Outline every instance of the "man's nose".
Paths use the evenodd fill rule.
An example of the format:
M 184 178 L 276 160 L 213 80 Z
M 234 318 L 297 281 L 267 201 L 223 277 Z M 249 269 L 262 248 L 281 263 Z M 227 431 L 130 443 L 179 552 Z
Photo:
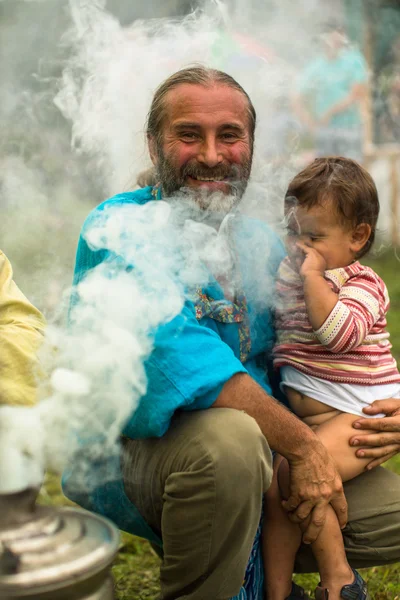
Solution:
M 205 139 L 202 145 L 198 158 L 199 162 L 203 163 L 209 167 L 213 167 L 219 164 L 223 161 L 223 158 L 219 148 L 217 140 L 213 137 L 208 137 L 210 138 Z

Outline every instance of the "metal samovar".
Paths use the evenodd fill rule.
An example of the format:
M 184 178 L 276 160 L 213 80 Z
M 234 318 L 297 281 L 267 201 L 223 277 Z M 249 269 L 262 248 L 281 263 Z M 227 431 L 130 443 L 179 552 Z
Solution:
M 0 495 L 0 600 L 14 600 L 19 597 L 28 600 L 111 600 L 115 599 L 113 582 L 110 571 L 111 564 L 117 552 L 119 543 L 119 533 L 116 527 L 108 520 L 89 512 L 72 508 L 52 508 L 35 505 L 38 489 L 30 488 L 20 492 Z

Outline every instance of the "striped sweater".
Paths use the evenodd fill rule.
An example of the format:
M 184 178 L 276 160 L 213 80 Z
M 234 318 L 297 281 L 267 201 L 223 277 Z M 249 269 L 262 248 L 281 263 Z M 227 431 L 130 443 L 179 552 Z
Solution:
M 299 274 L 292 266 L 290 259 L 286 258 L 280 265 L 277 283 L 276 326 L 277 340 L 274 350 L 274 366 L 278 368 L 285 366 L 291 366 L 306 374 L 339 383 L 366 385 L 374 385 L 400 382 L 400 375 L 390 349 L 389 334 L 386 330 L 386 316 L 389 306 L 389 299 L 386 285 L 373 270 L 356 262 L 346 267 L 325 271 L 325 278 L 334 292 L 338 295 L 338 301 L 326 320 L 318 330 L 313 329 L 308 319 L 303 290 L 303 284 Z

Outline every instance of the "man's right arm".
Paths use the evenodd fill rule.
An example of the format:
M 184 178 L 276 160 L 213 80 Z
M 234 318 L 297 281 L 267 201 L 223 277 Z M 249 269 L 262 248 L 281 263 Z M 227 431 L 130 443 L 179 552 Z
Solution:
M 327 508 L 330 503 L 337 515 L 340 524 L 343 528 L 347 521 L 347 505 L 344 495 L 341 479 L 331 457 L 312 430 L 269 395 L 247 374 L 240 373 L 233 376 L 224 386 L 213 406 L 215 408 L 232 408 L 243 411 L 255 419 L 272 449 L 277 451 L 289 461 L 291 474 L 290 489 L 290 496 L 284 504 L 285 508 L 292 514 L 292 518 L 298 522 L 304 521 L 307 517 L 311 518 L 303 537 L 304 542 L 311 543 L 316 539 L 325 521 Z

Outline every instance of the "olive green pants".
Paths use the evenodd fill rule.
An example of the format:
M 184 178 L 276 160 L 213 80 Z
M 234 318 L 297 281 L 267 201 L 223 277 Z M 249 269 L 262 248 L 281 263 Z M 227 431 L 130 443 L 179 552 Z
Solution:
M 271 484 L 272 464 L 270 449 L 256 422 L 245 413 L 231 409 L 210 409 L 176 415 L 168 432 L 161 439 L 133 440 L 123 439 L 123 470 L 126 493 L 152 528 L 162 537 L 164 556 L 159 573 L 163 600 L 226 600 L 239 593 L 261 514 L 262 496 Z M 380 467 L 347 483 L 345 489 L 349 507 L 349 523 L 344 532 L 344 538 L 349 560 L 353 566 L 368 566 L 400 561 L 400 478 Z M 299 552 L 296 571 L 303 572 L 316 570 L 309 546 Z

